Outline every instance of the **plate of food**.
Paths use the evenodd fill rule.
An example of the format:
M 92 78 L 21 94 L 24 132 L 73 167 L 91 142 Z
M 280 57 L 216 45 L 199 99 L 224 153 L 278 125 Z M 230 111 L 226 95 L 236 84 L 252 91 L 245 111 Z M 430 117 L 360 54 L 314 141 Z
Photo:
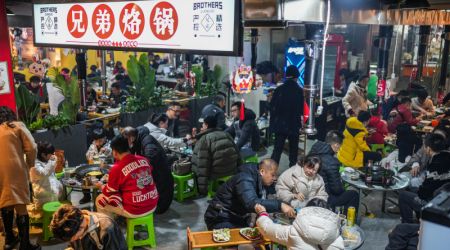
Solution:
M 257 228 L 253 228 L 247 227 L 248 228 L 243 228 L 239 231 L 242 236 L 247 239 L 253 241 L 253 240 L 257 240 L 261 239 L 261 235 L 258 229 Z
M 104 174 L 100 171 L 91 171 L 86 174 L 89 176 L 94 176 L 95 177 L 103 175 Z
M 344 245 L 345 249 L 353 249 L 358 247 L 361 243 L 361 236 L 358 230 L 357 231 L 354 227 L 350 227 L 344 226 L 342 229 L 342 236 L 344 240 Z
M 229 228 L 225 228 L 223 229 L 214 229 L 213 232 L 213 239 L 214 241 L 219 243 L 226 242 L 230 241 L 231 237 L 230 229 Z

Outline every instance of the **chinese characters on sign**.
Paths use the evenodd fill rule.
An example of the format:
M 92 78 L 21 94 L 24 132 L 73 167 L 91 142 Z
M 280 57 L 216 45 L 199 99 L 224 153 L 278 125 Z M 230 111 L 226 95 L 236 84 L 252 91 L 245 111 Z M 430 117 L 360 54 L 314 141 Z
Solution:
M 240 48 L 237 29 L 241 28 L 243 24 L 239 21 L 238 0 L 191 0 L 187 1 L 175 0 L 158 0 L 120 1 L 101 2 L 92 1 L 76 3 L 69 1 L 65 3 L 33 4 L 33 11 L 35 38 L 35 45 L 53 47 L 64 46 L 99 47 L 151 49 L 163 51 L 186 50 L 210 52 L 222 55 L 237 55 Z
M 86 32 L 88 24 L 88 20 L 86 12 L 82 6 L 78 5 L 73 5 L 70 9 L 67 16 L 67 25 L 70 33 L 73 37 L 78 38 L 82 37 Z
M 99 4 L 95 9 L 93 13 L 92 20 L 92 25 L 95 33 L 99 38 L 103 39 L 107 39 L 112 33 L 114 29 L 115 21 L 114 15 L 112 10 L 108 5 L 104 4 Z
M 170 3 L 166 2 L 160 2 L 154 7 L 151 13 L 150 18 L 150 25 L 152 32 L 158 39 L 163 40 L 167 40 L 171 38 L 175 33 L 178 27 L 178 15 L 176 10 Z
M 130 40 L 134 40 L 138 38 L 142 34 L 144 27 L 144 14 L 141 8 L 137 5 L 133 3 L 129 3 L 122 9 L 119 20 L 120 24 L 120 28 L 124 36 Z

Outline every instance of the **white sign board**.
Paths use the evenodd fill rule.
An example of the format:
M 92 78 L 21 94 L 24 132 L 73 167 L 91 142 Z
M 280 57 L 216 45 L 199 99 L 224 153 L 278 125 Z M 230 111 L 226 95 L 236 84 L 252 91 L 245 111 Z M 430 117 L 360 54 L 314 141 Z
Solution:
M 241 41 L 240 7 L 237 0 L 147 0 L 143 1 L 104 2 L 82 3 L 33 4 L 35 46 L 99 48 L 105 49 L 132 50 L 175 51 L 181 52 L 226 55 L 239 55 L 241 46 Z

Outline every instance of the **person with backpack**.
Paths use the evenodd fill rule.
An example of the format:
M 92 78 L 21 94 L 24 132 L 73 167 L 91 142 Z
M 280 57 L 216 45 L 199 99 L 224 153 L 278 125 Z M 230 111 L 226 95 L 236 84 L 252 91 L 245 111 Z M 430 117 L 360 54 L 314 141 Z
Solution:
M 411 100 L 409 97 L 406 97 L 402 98 L 399 105 L 391 111 L 389 123 L 388 121 L 388 129 L 390 133 L 396 133 L 396 132 L 398 125 L 405 123 L 411 126 L 412 126 L 416 125 L 419 121 L 418 119 L 414 118 L 412 113 L 411 106 Z

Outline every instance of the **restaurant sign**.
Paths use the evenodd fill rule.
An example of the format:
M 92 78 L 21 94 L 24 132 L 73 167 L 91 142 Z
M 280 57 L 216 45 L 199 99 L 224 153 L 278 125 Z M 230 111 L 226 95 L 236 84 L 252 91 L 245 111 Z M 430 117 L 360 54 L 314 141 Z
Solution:
M 215 0 L 211 1 L 199 0 L 147 0 L 143 1 L 94 2 L 72 3 L 33 4 L 34 36 L 36 46 L 59 47 L 102 48 L 121 50 L 148 50 L 174 52 L 182 52 L 204 54 L 233 55 L 239 55 L 241 48 L 241 40 L 240 7 L 237 0 Z

